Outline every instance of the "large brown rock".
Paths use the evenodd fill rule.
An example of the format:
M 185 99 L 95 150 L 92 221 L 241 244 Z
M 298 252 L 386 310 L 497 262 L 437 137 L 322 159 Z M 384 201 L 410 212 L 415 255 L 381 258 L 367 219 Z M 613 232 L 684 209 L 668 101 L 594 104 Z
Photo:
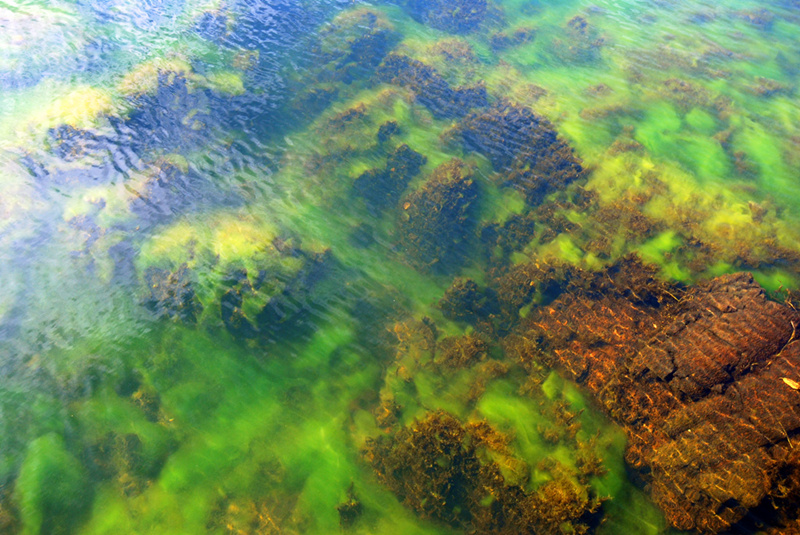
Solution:
M 773 502 L 782 504 L 782 510 L 796 510 L 798 491 L 799 454 L 793 454 L 795 445 L 800 445 L 800 378 L 800 344 L 796 343 L 795 326 L 800 325 L 800 315 L 793 308 L 769 300 L 750 274 L 743 273 L 724 276 L 689 290 L 658 283 L 644 266 L 630 260 L 596 277 L 582 288 L 566 293 L 531 315 L 515 336 L 538 342 L 522 356 L 547 360 L 591 393 L 602 408 L 625 428 L 629 438 L 625 459 L 638 470 L 655 502 L 662 508 L 672 526 L 712 533 L 728 529 L 747 516 L 770 514 L 766 521 L 778 525 L 789 520 L 774 514 Z

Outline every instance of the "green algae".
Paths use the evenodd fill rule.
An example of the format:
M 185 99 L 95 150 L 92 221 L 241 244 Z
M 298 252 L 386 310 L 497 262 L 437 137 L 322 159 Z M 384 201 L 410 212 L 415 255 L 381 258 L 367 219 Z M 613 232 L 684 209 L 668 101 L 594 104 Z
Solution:
M 15 497 L 22 516 L 23 534 L 34 534 L 55 529 L 63 529 L 73 524 L 85 512 L 91 501 L 91 492 L 87 476 L 82 466 L 66 449 L 62 439 L 56 434 L 47 434 L 31 442 L 24 463 L 23 461 L 15 490 Z

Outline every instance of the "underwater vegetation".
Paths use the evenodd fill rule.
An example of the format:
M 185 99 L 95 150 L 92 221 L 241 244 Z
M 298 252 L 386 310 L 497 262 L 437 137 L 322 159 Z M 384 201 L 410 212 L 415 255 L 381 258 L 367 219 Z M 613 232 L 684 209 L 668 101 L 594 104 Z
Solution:
M 485 422 L 469 423 L 466 428 L 448 412 L 438 411 L 401 429 L 394 435 L 369 444 L 366 452 L 380 480 L 397 495 L 402 502 L 425 518 L 433 518 L 456 527 L 466 527 L 475 533 L 524 533 L 557 532 L 586 533 L 589 527 L 585 524 L 599 509 L 602 501 L 587 492 L 583 486 L 566 475 L 546 483 L 534 493 L 528 495 L 521 486 L 507 484 L 496 461 L 480 462 L 490 452 L 501 457 L 508 455 L 507 439 Z M 514 463 L 520 460 L 503 458 L 503 463 Z
M 800 527 L 800 348 L 797 343 L 800 228 L 798 224 L 800 33 L 797 1 L 697 3 L 481 0 L 384 2 L 207 0 L 52 2 L 0 2 L 0 280 L 0 533 L 78 535 L 145 533 L 563 534 L 792 533 Z

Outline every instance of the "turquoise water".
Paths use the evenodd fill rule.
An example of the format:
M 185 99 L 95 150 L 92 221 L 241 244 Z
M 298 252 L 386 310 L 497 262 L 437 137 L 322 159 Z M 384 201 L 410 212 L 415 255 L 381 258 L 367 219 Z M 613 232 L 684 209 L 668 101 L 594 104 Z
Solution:
M 0 533 L 467 533 L 463 503 L 443 514 L 430 499 L 414 505 L 415 452 L 397 466 L 403 452 L 384 447 L 404 429 L 442 429 L 478 444 L 474 458 L 532 497 L 560 488 L 570 500 L 543 502 L 556 519 L 537 528 L 544 533 L 668 533 L 666 520 L 624 466 L 625 435 L 557 372 L 505 350 L 503 338 L 517 321 L 548 298 L 540 289 L 508 302 L 491 330 L 439 303 L 458 276 L 503 291 L 496 278 L 514 265 L 563 266 L 599 270 L 632 253 L 659 267 L 662 278 L 692 284 L 720 274 L 748 270 L 777 300 L 800 286 L 800 106 L 800 6 L 791 0 L 703 2 L 451 2 L 385 2 L 216 0 L 0 2 Z M 537 189 L 501 169 L 515 142 L 498 134 L 468 111 L 505 105 L 546 118 L 582 169 L 562 184 Z M 532 230 L 495 232 L 516 221 L 529 221 Z M 406 487 L 390 476 L 388 467 L 408 471 Z

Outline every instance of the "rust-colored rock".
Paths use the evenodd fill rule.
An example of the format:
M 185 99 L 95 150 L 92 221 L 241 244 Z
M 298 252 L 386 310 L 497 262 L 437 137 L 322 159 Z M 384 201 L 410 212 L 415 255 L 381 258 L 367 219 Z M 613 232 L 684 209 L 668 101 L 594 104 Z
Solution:
M 800 344 L 796 343 L 795 326 L 800 325 L 800 314 L 791 307 L 771 301 L 748 273 L 727 275 L 690 289 L 659 283 L 648 269 L 635 261 L 629 260 L 587 280 L 583 287 L 567 292 L 529 316 L 514 337 L 539 342 L 519 351 L 522 358 L 547 360 L 590 392 L 605 411 L 623 425 L 629 437 L 625 460 L 640 472 L 654 501 L 662 508 L 672 526 L 715 534 L 759 515 L 763 522 L 779 527 L 792 525 L 792 518 L 777 518 L 772 503 L 782 503 L 782 510 L 797 510 L 800 496 L 800 454 L 794 453 L 800 439 Z

